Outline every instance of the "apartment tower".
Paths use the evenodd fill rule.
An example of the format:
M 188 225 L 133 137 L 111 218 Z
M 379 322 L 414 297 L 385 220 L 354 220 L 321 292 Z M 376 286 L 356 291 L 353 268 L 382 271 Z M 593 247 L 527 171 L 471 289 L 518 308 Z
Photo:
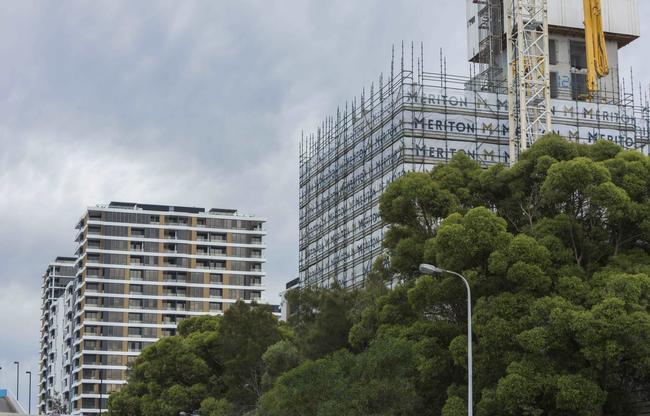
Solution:
M 54 262 L 49 264 L 42 278 L 41 338 L 40 361 L 39 404 L 39 413 L 44 413 L 48 410 L 70 401 L 70 378 L 69 371 L 72 357 L 70 351 L 71 343 L 63 340 L 69 340 L 72 329 L 70 326 L 72 322 L 71 318 L 74 304 L 71 299 L 72 293 L 72 284 L 75 279 L 75 257 L 57 257 Z
M 74 277 L 62 294 L 62 303 L 70 302 L 72 306 L 66 316 L 68 323 L 62 322 L 63 350 L 69 346 L 69 364 L 64 366 L 63 379 L 71 387 L 61 395 L 73 415 L 91 415 L 106 411 L 108 396 L 126 383 L 127 367 L 145 347 L 162 337 L 175 335 L 178 323 L 189 317 L 201 315 L 220 315 L 239 299 L 248 302 L 260 300 L 263 291 L 265 219 L 238 214 L 235 210 L 213 209 L 115 202 L 109 204 L 88 208 L 76 225 L 76 251 L 74 261 Z M 47 388 L 41 391 L 41 412 L 50 411 Z M 55 329 L 50 331 L 51 336 L 59 336 Z M 45 370 L 50 361 L 43 361 Z M 48 386 L 46 377 L 44 387 Z

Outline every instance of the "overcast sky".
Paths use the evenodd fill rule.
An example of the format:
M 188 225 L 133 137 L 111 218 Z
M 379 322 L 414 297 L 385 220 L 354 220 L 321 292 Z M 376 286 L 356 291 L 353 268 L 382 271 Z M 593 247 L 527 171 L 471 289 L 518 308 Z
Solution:
M 406 41 L 424 42 L 427 69 L 437 71 L 440 47 L 444 50 L 450 72 L 467 74 L 464 0 L 326 0 L 98 1 L 6 1 L 0 5 L 0 268 L 0 386 L 15 388 L 14 360 L 21 360 L 23 369 L 38 371 L 40 297 L 41 275 L 52 258 L 73 253 L 73 226 L 86 207 L 115 200 L 210 207 L 229 207 L 268 218 L 267 299 L 275 303 L 285 282 L 297 276 L 298 242 L 298 147 L 301 131 L 311 132 L 323 118 L 390 69 L 391 46 Z M 622 67 L 635 66 L 637 81 L 650 82 L 650 36 L 624 49 Z M 650 17 L 650 1 L 642 0 L 641 16 Z

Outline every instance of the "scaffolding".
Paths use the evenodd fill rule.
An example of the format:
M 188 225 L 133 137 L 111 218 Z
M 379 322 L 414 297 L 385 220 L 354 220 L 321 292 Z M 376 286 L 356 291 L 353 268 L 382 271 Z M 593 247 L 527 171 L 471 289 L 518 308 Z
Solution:
M 379 81 L 323 122 L 314 134 L 304 136 L 300 148 L 300 277 L 302 284 L 328 286 L 336 282 L 345 287 L 361 286 L 373 262 L 381 253 L 385 228 L 379 216 L 379 197 L 390 182 L 410 171 L 427 171 L 439 164 L 449 161 L 455 153 L 463 152 L 486 168 L 497 163 L 508 164 L 511 159 L 507 84 L 497 82 L 493 91 L 481 91 L 476 78 L 446 74 L 442 65 L 439 73 L 423 71 L 423 55 L 414 59 L 412 52 L 410 68 L 405 66 L 403 52 L 399 69 L 393 64 L 389 77 L 380 76 Z M 591 143 L 600 140 L 611 140 L 628 149 L 635 149 L 647 154 L 650 141 L 650 115 L 648 109 L 648 94 L 634 94 L 624 81 L 620 86 L 599 92 L 601 99 L 597 102 L 571 101 L 571 91 L 559 91 L 560 96 L 569 98 L 553 100 L 549 109 L 553 123 L 551 130 L 574 142 Z
M 477 83 L 477 87 L 484 91 L 494 91 L 499 83 L 505 78 L 502 63 L 500 58 L 503 47 L 504 21 L 503 0 L 473 0 L 473 3 L 479 5 L 477 14 L 478 24 L 479 50 L 475 62 L 478 67 L 478 72 L 475 77 Z

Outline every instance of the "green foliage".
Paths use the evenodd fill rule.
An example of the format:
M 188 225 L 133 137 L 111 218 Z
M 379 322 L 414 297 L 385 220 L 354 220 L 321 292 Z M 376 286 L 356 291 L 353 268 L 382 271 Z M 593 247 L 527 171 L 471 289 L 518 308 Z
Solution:
M 302 355 L 307 358 L 316 359 L 343 348 L 349 347 L 348 336 L 352 324 L 349 313 L 354 303 L 357 294 L 336 286 L 330 289 L 315 289 L 295 290 L 287 293 L 287 300 L 291 304 L 292 316 L 289 321 L 295 332 L 297 345 Z
M 276 319 L 265 308 L 240 302 L 231 306 L 222 317 L 200 317 L 188 319 L 179 325 L 179 335 L 165 338 L 146 348 L 131 367 L 129 373 L 129 382 L 121 391 L 111 394 L 109 401 L 109 414 L 117 416 L 176 416 L 181 412 L 191 413 L 200 409 L 204 414 L 212 416 L 239 415 L 254 408 L 255 404 L 262 392 L 262 376 L 266 370 L 262 357 L 268 347 L 281 340 L 281 332 Z
M 199 411 L 201 415 L 312 416 L 384 415 L 459 416 L 467 414 L 467 315 L 465 286 L 455 275 L 421 276 L 417 267 L 424 261 L 465 275 L 471 286 L 473 303 L 474 405 L 477 416 L 626 416 L 636 414 L 635 403 L 650 391 L 650 158 L 603 141 L 585 147 L 552 135 L 539 140 L 512 168 L 499 165 L 484 169 L 461 152 L 429 173 L 409 173 L 391 184 L 380 200 L 381 217 L 388 228 L 384 243 L 388 257 L 377 259 L 363 289 L 347 291 L 334 284 L 330 289 L 302 288 L 286 294 L 292 314 L 287 324 L 278 324 L 266 310 L 238 303 L 220 318 L 194 318 L 179 324 L 179 336 L 164 339 L 145 350 L 132 367 L 128 386 L 110 397 L 110 414 L 122 416 L 177 415 L 179 411 Z
M 298 366 L 301 362 L 301 357 L 299 352 L 293 343 L 283 340 L 270 346 L 262 356 L 262 360 L 265 367 L 265 372 L 262 379 L 263 385 L 266 389 L 270 388 L 278 377 L 284 373 Z
M 392 271 L 406 277 L 408 303 L 397 297 L 381 308 L 400 318 L 385 318 L 374 308 L 367 318 L 377 334 L 411 337 L 415 328 L 429 327 L 416 342 L 433 345 L 441 341 L 446 352 L 434 349 L 445 370 L 435 375 L 448 395 L 442 402 L 434 393 L 418 390 L 436 403 L 432 414 L 464 414 L 462 376 L 466 368 L 466 339 L 463 335 L 465 294 L 461 283 L 452 276 L 418 276 L 417 262 L 426 262 L 465 274 L 471 284 L 474 297 L 474 340 L 477 411 L 479 415 L 632 415 L 631 404 L 637 400 L 636 390 L 650 391 L 649 306 L 650 250 L 650 158 L 603 141 L 586 147 L 571 143 L 555 135 L 540 140 L 511 168 L 495 166 L 485 170 L 476 169 L 464 155 L 457 155 L 449 165 L 434 168 L 427 184 L 422 173 L 417 178 L 406 176 L 382 196 L 382 206 L 394 208 L 396 201 L 418 201 L 421 208 L 427 205 L 419 199 L 437 198 L 439 194 L 403 190 L 418 183 L 423 189 L 448 190 L 457 200 L 445 218 L 439 209 L 422 213 L 406 210 L 381 212 L 389 228 L 386 241 Z M 421 218 L 435 218 L 433 229 L 420 226 Z M 439 339 L 433 333 L 444 328 L 452 331 Z M 378 305 L 392 297 L 387 293 Z
M 178 334 L 183 337 L 186 337 L 193 333 L 216 332 L 218 331 L 220 322 L 220 318 L 211 316 L 198 316 L 183 321 L 178 324 Z
M 422 405 L 421 400 L 416 393 L 414 383 L 416 373 L 416 361 L 412 345 L 406 341 L 397 339 L 378 339 L 364 352 L 354 355 L 344 350 L 315 361 L 306 360 L 300 367 L 288 372 L 280 378 L 274 388 L 262 397 L 257 416 L 344 415 L 348 416 L 387 415 L 405 416 L 417 414 Z
M 201 402 L 201 405 L 199 410 L 199 414 L 203 416 L 229 416 L 233 414 L 234 410 L 233 405 L 229 403 L 225 398 L 217 399 L 213 397 L 209 397 Z

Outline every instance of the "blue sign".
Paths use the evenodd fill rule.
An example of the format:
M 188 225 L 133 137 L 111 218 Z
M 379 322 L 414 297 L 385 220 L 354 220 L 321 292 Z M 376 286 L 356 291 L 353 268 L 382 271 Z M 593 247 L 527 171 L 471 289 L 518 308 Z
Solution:
M 4 398 L 7 397 L 7 390 L 5 389 L 0 389 L 0 398 Z

